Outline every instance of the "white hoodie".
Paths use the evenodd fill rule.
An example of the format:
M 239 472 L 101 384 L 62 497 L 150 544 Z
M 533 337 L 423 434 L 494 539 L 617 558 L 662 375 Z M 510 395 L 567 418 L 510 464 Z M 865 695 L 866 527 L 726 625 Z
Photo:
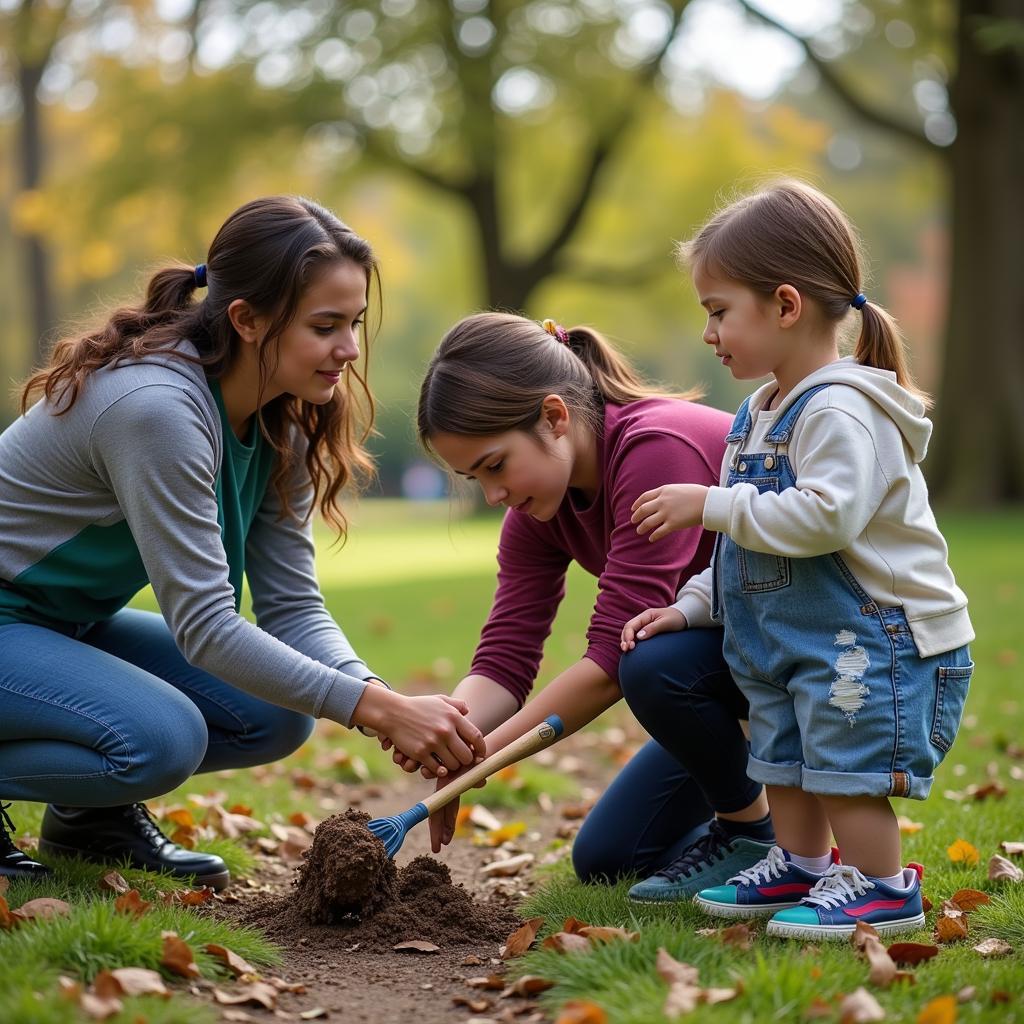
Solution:
M 932 427 L 922 402 L 898 384 L 893 372 L 865 366 L 848 356 L 807 376 L 776 410 L 762 408 L 778 388 L 773 380 L 759 388 L 750 399 L 751 430 L 739 454 L 735 443 L 727 448 L 718 487 L 710 487 L 702 516 L 705 528 L 727 534 L 743 548 L 802 559 L 838 551 L 865 591 L 881 607 L 903 607 L 920 656 L 926 657 L 958 648 L 974 639 L 965 595 L 956 584 L 948 563 L 948 550 L 929 505 L 926 485 L 919 466 L 925 455 Z M 781 493 L 761 492 L 750 482 L 726 486 L 730 461 L 743 453 L 776 451 L 763 438 L 801 393 L 823 383 L 837 384 L 814 394 L 798 417 L 787 449 L 797 482 Z M 675 605 L 692 627 L 711 626 L 711 568 L 683 585 Z

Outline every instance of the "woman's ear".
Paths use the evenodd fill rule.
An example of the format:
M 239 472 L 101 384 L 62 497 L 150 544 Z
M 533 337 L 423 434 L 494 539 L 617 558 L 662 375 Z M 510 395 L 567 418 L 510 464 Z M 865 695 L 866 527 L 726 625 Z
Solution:
M 788 284 L 782 284 L 775 290 L 774 297 L 778 314 L 778 322 L 780 327 L 790 327 L 798 321 L 802 312 L 802 298 L 799 291 L 793 286 Z
M 232 325 L 243 342 L 254 344 L 260 339 L 260 333 L 258 319 L 249 303 L 243 299 L 235 299 L 230 304 L 227 310 L 227 314 Z
M 571 417 L 568 407 L 561 395 L 552 394 L 545 397 L 542 404 L 541 421 L 556 439 L 565 435 L 569 429 Z

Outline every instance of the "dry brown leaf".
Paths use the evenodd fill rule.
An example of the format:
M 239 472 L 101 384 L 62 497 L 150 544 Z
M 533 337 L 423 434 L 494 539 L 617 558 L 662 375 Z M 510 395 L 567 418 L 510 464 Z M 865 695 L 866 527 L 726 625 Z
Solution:
M 957 992 L 957 1003 L 966 1003 L 974 1000 L 977 994 L 977 990 L 975 986 L 966 986 Z
M 620 941 L 634 942 L 639 940 L 640 932 L 631 932 L 621 927 L 599 926 L 582 926 L 577 933 L 594 943 Z
M 461 961 L 461 966 L 477 966 L 482 965 L 485 961 L 479 957 L 473 954 L 470 954 Z
M 742 922 L 721 929 L 716 936 L 724 944 L 740 950 L 747 950 L 751 949 L 754 937 L 754 933 L 749 923 Z
M 947 849 L 947 855 L 952 862 L 959 863 L 964 863 L 969 866 L 973 866 L 979 863 L 980 857 L 980 853 L 977 848 L 965 840 L 961 839 L 956 839 Z
M 407 952 L 436 953 L 440 950 L 440 946 L 425 940 L 417 940 L 404 941 L 394 945 L 392 949 L 396 951 Z
M 299 1019 L 304 1020 L 326 1019 L 329 1015 L 329 1012 L 326 1008 L 320 1007 L 316 1007 L 299 1013 Z
M 701 990 L 701 1002 L 709 1005 L 713 1005 L 722 1002 L 730 1001 L 736 997 L 742 989 L 738 988 L 707 988 Z
M 200 976 L 200 970 L 194 961 L 194 957 L 189 945 L 175 933 L 166 931 L 162 933 L 163 943 L 163 949 L 160 963 L 170 972 L 185 978 L 194 978 Z
M 83 992 L 79 998 L 79 1006 L 87 1016 L 94 1020 L 105 1020 L 123 1010 L 123 1003 L 116 996 L 103 997 L 91 992 Z
M 262 830 L 266 825 L 251 816 L 249 808 L 233 808 L 227 811 L 220 804 L 209 807 L 205 819 L 208 825 L 225 838 L 234 839 L 251 832 Z M 297 826 L 305 827 L 305 821 L 292 823 Z M 308 815 L 303 816 L 310 820 Z
M 244 974 L 256 974 L 256 970 L 241 957 L 226 947 L 212 943 L 205 946 L 205 951 L 221 961 L 231 972 L 236 978 Z
M 834 1009 L 833 1005 L 823 1000 L 819 997 L 815 997 L 805 1010 L 803 1015 L 804 1019 L 811 1020 L 821 1019 L 827 1017 L 831 1018 L 834 1014 Z
M 986 893 L 972 889 L 960 889 L 950 898 L 950 902 L 959 909 L 967 913 L 972 911 L 979 906 L 990 903 L 990 898 Z
M 1018 882 L 1024 879 L 1024 872 L 1018 867 L 1006 858 L 996 854 L 991 857 L 988 866 L 988 880 L 1002 880 Z
M 591 807 L 587 804 L 567 804 L 562 807 L 561 812 L 562 819 L 573 821 L 585 818 Z
M 537 933 L 544 923 L 544 917 L 537 917 L 528 920 L 511 934 L 499 954 L 503 960 L 521 956 L 531 946 L 536 937 Z
M 503 990 L 506 986 L 506 979 L 499 975 L 493 974 L 485 977 L 484 976 L 465 979 L 465 984 L 472 988 L 478 988 L 488 990 Z
M 574 917 L 569 917 L 565 919 L 563 926 L 562 931 L 573 933 L 579 933 L 584 928 L 590 927 L 589 924 Z
M 121 874 L 115 871 L 111 871 L 102 877 L 99 882 L 99 889 L 106 891 L 112 891 L 120 895 L 127 893 L 131 887 Z
M 196 825 L 195 819 L 191 811 L 186 808 L 175 808 L 165 811 L 163 818 L 180 827 L 188 829 L 194 829 Z
M 204 904 L 217 898 L 215 890 L 211 887 L 205 886 L 198 889 L 189 889 L 177 890 L 170 894 L 171 899 L 167 902 L 188 906 L 195 906 Z
M 863 952 L 868 939 L 873 938 L 880 941 L 880 935 L 874 927 L 862 920 L 858 920 L 855 925 L 855 930 L 851 933 L 850 940 L 852 946 L 859 952 Z
M 663 948 L 658 949 L 656 961 L 656 970 L 660 977 L 670 984 L 679 983 L 696 985 L 699 975 L 698 969 L 690 965 L 677 961 Z
M 55 917 L 68 915 L 71 911 L 71 906 L 63 900 L 43 897 L 28 901 L 10 913 L 22 920 L 46 920 Z
M 670 1019 L 674 1019 L 679 1016 L 693 1012 L 699 1003 L 702 991 L 699 986 L 673 982 L 670 986 L 663 1008 L 663 1014 Z
M 467 810 L 467 820 L 476 826 L 491 832 L 498 830 L 502 827 L 502 822 L 492 812 L 482 805 L 476 804 L 462 810 Z
M 99 992 L 100 987 L 99 980 L 103 975 L 108 974 L 116 983 L 123 994 L 131 996 L 146 995 L 156 995 L 165 999 L 170 998 L 171 992 L 166 986 L 158 971 L 143 968 L 130 967 L 119 968 L 97 975 L 94 985 Z
M 904 834 L 915 834 L 923 829 L 923 823 L 916 822 L 905 816 L 897 816 L 897 822 L 900 832 Z
M 869 976 L 869 982 L 880 987 L 887 987 L 891 985 L 897 974 L 896 965 L 880 940 L 869 936 L 864 943 L 863 951 L 870 965 Z
M 213 994 L 217 1003 L 224 1005 L 238 1005 L 251 1002 L 262 1006 L 268 1010 L 274 1010 L 277 1000 L 277 991 L 269 984 L 259 981 L 254 981 L 244 986 L 233 993 L 228 993 L 214 987 Z
M 1007 789 L 997 780 L 992 780 L 984 784 L 974 787 L 969 787 L 968 792 L 972 795 L 974 799 L 979 801 L 992 797 L 1001 798 L 1007 795 Z
M 1001 847 L 1008 856 L 1021 856 L 1024 852 L 1024 842 L 1004 841 L 1000 843 Z
M 957 1017 L 957 1000 L 953 995 L 943 995 L 931 1000 L 922 1007 L 916 1019 L 916 1024 L 954 1024 Z
M 937 955 L 939 951 L 938 946 L 925 944 L 904 942 L 891 944 L 888 948 L 889 955 L 896 964 L 912 966 L 927 960 Z
M 573 1000 L 563 1005 L 554 1024 L 607 1024 L 608 1018 L 603 1008 L 593 1002 L 582 1000 Z
M 541 948 L 550 949 L 562 954 L 571 953 L 588 953 L 592 947 L 591 942 L 584 936 L 580 934 L 564 932 L 556 932 L 544 939 Z
M 131 914 L 140 916 L 148 911 L 151 907 L 151 903 L 142 899 L 137 889 L 130 889 L 125 893 L 117 897 L 114 901 L 114 906 L 115 912 L 123 914 Z
M 482 1013 L 493 1006 L 493 1001 L 485 998 L 472 998 L 460 995 L 455 995 L 452 999 L 453 1004 L 457 1006 L 462 1006 L 475 1013 Z
M 82 991 L 80 982 L 63 975 L 58 977 L 58 986 L 61 997 L 66 1000 L 70 1001 L 77 1002 Z
M 990 999 L 993 1004 L 1004 1004 L 1010 1002 L 1011 998 L 1011 994 L 1003 990 L 995 990 L 990 993 Z
M 288 982 L 281 978 L 273 976 L 265 980 L 279 992 L 286 992 L 300 994 L 305 993 L 306 988 L 304 984 L 300 982 L 292 983 Z
M 21 923 L 19 919 L 15 917 L 9 909 L 8 903 L 4 897 L 0 894 L 0 929 L 10 930 L 16 927 Z
M 507 824 L 496 829 L 490 830 L 474 836 L 473 841 L 474 845 L 481 846 L 497 847 L 521 835 L 526 829 L 526 823 L 521 821 Z
M 555 982 L 536 975 L 524 975 L 515 981 L 502 992 L 502 999 L 511 995 L 528 998 L 536 995 L 554 986 Z
M 1005 940 L 998 938 L 988 938 L 971 948 L 985 958 L 992 958 L 1004 956 L 1012 954 L 1013 948 Z
M 843 998 L 839 1006 L 840 1024 L 867 1024 L 871 1022 L 881 1021 L 885 1019 L 885 1012 L 872 994 L 863 987 L 859 987 L 852 993 Z
M 535 856 L 531 853 L 523 853 L 516 856 L 494 861 L 480 868 L 480 873 L 488 877 L 512 877 L 518 875 L 524 868 L 533 863 Z
M 958 941 L 966 937 L 968 933 L 968 925 L 967 918 L 962 913 L 955 916 L 948 911 L 944 911 L 936 920 L 935 929 L 936 940 L 940 943 L 948 943 Z

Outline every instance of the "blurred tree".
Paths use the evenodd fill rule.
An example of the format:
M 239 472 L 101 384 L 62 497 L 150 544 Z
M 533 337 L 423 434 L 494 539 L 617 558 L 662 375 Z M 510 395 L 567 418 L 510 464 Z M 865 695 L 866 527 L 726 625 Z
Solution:
M 845 21 L 818 38 L 808 38 L 747 0 L 739 0 L 748 13 L 798 41 L 826 87 L 864 121 L 934 156 L 947 169 L 952 249 L 946 338 L 938 401 L 945 412 L 937 418 L 936 437 L 927 464 L 932 493 L 962 506 L 1024 500 L 1024 348 L 1020 341 L 1024 299 L 1017 277 L 1024 262 L 1024 202 L 1020 199 L 1024 171 L 1024 0 L 931 0 L 927 2 L 875 3 L 873 15 L 865 3 L 848 4 Z M 857 72 L 866 52 L 880 45 L 888 47 L 889 63 L 912 74 L 896 95 Z M 917 48 L 913 62 L 898 52 Z M 975 411 L 968 416 L 954 414 L 955 408 Z M 892 82 L 892 68 L 882 81 Z

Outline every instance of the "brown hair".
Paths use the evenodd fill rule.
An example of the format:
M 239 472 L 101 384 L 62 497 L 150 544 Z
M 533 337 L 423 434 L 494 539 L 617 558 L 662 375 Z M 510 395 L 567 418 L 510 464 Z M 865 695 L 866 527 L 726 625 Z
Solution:
M 864 262 L 860 242 L 849 220 L 833 201 L 810 185 L 787 179 L 735 201 L 720 211 L 689 241 L 678 245 L 677 254 L 683 263 L 736 281 L 767 297 L 783 284 L 791 284 L 805 297 L 814 300 L 829 320 L 837 324 L 849 313 L 852 301 L 862 292 Z M 881 306 L 868 300 L 860 307 L 861 327 L 854 354 L 859 363 L 895 372 L 898 383 L 928 403 L 927 396 L 916 387 L 908 364 L 901 335 L 893 317 Z
M 694 399 L 701 396 L 697 389 L 680 395 L 661 391 L 643 380 L 636 370 L 597 331 L 579 326 L 568 330 L 565 344 L 547 332 L 539 322 L 508 313 L 485 312 L 462 319 L 448 331 L 432 357 L 421 386 L 418 409 L 418 434 L 427 449 L 431 436 L 441 432 L 467 436 L 485 436 L 516 430 L 532 432 L 541 416 L 544 397 L 555 393 L 598 434 L 603 427 L 603 403 L 624 404 L 655 396 Z
M 368 299 L 372 281 L 376 286 L 378 313 L 380 292 L 377 262 L 370 246 L 330 212 L 307 198 L 276 196 L 253 200 L 233 212 L 215 235 L 206 262 L 207 295 L 198 303 L 192 300 L 197 285 L 195 269 L 182 263 L 169 266 L 151 276 L 142 305 L 115 309 L 98 329 L 57 342 L 48 366 L 35 372 L 25 384 L 21 400 L 22 413 L 39 391 L 60 415 L 72 406 L 91 372 L 119 361 L 163 353 L 194 362 L 198 360 L 176 347 L 183 338 L 194 343 L 208 378 L 219 379 L 232 363 L 239 341 L 227 312 L 234 299 L 244 299 L 256 313 L 273 319 L 259 346 L 258 423 L 278 455 L 271 480 L 286 515 L 294 515 L 286 489 L 287 478 L 299 455 L 289 442 L 295 431 L 306 437 L 304 457 L 323 516 L 344 537 L 346 522 L 338 501 L 342 488 L 354 478 L 363 482 L 373 476 L 374 465 L 363 445 L 372 428 L 374 404 L 366 379 L 369 331 L 363 326 L 363 371 L 351 364 L 344 375 L 345 383 L 324 406 L 283 395 L 263 405 L 261 399 L 277 355 L 277 340 L 294 316 L 301 298 L 324 267 L 352 260 L 366 272 Z

